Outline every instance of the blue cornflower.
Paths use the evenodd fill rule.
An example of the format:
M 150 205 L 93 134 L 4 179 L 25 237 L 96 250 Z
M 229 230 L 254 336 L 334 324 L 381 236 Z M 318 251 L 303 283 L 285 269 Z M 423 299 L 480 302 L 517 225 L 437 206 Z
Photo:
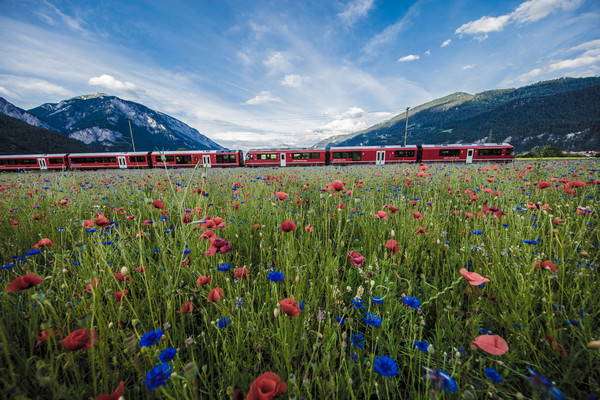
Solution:
M 156 388 L 160 386 L 166 386 L 167 382 L 166 381 L 170 376 L 172 371 L 170 365 L 166 363 L 163 363 L 156 366 L 146 374 L 145 384 L 151 393 Z
M 371 326 L 376 327 L 380 326 L 382 322 L 382 319 L 374 314 L 375 313 L 366 313 L 366 316 L 362 318 L 366 324 Z
M 227 263 L 221 263 L 217 268 L 218 272 L 219 271 L 225 272 L 230 270 L 231 268 L 231 264 Z
M 502 377 L 500 375 L 497 371 L 492 368 L 485 368 L 484 371 L 486 375 L 491 381 L 499 383 L 503 381 Z
M 376 357 L 373 362 L 373 367 L 376 372 L 385 377 L 392 378 L 398 374 L 398 368 L 397 364 L 394 359 L 387 356 L 383 356 L 379 357 Z
M 471 233 L 475 235 L 481 235 L 484 233 L 481 231 L 472 231 Z
M 429 374 L 424 377 L 424 378 L 432 381 L 432 384 L 435 391 L 438 392 L 442 390 L 454 393 L 457 389 L 456 383 L 453 378 L 448 375 L 445 371 L 436 369 L 432 370 L 428 368 L 423 367 Z
M 484 328 L 479 328 L 479 333 L 482 334 L 486 334 L 491 335 L 492 333 L 492 331 L 485 330 Z
M 177 349 L 172 347 L 169 347 L 162 351 L 158 357 L 159 361 L 165 363 L 170 361 L 174 358 L 177 353 Z
M 231 323 L 231 319 L 227 317 L 223 317 L 225 318 L 221 318 L 218 322 L 218 325 L 219 329 L 223 329 L 227 327 Z
M 420 306 L 420 302 L 417 298 L 410 296 L 406 296 L 402 298 L 402 299 L 405 305 L 413 308 L 418 309 Z
M 334 317 L 334 319 L 340 324 L 338 325 L 343 325 L 344 323 L 344 317 L 336 317 L 338 316 Z
M 534 388 L 543 392 L 544 396 L 547 398 L 551 395 L 555 398 L 560 400 L 566 398 L 554 385 L 554 384 L 542 375 L 533 371 L 530 367 L 527 366 L 528 371 L 532 374 L 533 377 L 527 378 L 531 383 Z
M 363 306 L 363 304 L 364 300 L 357 297 L 351 300 L 352 304 L 352 308 L 356 310 L 359 309 L 363 309 L 367 308 Z
M 243 307 L 243 298 L 236 297 L 235 305 L 235 309 L 238 310 L 238 309 Z
M 140 344 L 139 342 L 140 347 L 150 347 L 158 343 L 158 342 L 163 335 L 163 331 L 160 329 L 156 329 L 158 330 L 148 332 L 148 333 L 144 334 L 140 340 Z
M 364 337 L 361 333 L 355 334 L 357 335 L 352 334 L 349 339 L 352 345 L 355 347 L 363 348 L 364 346 L 364 342 L 363 344 L 364 338 Z
M 385 301 L 380 297 L 378 296 L 374 296 L 372 299 L 372 303 L 377 304 L 381 304 Z
M 526 244 L 537 245 L 542 241 L 540 240 L 541 241 L 532 240 L 521 240 Z
M 580 325 L 580 321 L 577 321 L 565 319 L 565 320 L 567 323 L 568 324 L 579 328 L 581 327 Z
M 29 251 L 28 250 L 25 254 L 25 256 L 29 256 L 34 255 L 41 253 L 41 250 L 37 249 Z
M 421 351 L 423 352 L 427 352 L 429 347 L 429 344 L 424 340 L 422 341 L 414 341 L 414 345 Z
M 268 279 L 272 281 L 273 282 L 278 282 L 284 279 L 285 276 L 284 275 L 281 271 L 272 271 L 267 275 Z

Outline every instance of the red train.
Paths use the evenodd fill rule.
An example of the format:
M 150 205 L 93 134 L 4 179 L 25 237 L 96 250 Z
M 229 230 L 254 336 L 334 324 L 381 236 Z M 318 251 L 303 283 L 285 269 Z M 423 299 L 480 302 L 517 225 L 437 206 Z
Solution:
M 287 149 L 253 150 L 246 153 L 245 159 L 241 150 L 224 151 L 212 150 L 119 153 L 85 153 L 0 156 L 0 171 L 35 170 L 59 170 L 155 168 L 192 168 L 198 165 L 205 168 L 222 167 L 271 167 L 372 164 L 379 165 L 398 163 L 441 162 L 445 163 L 452 162 L 470 163 L 477 162 L 508 162 L 514 159 L 514 148 L 509 144 L 486 144 L 475 145 L 459 144 L 454 145 L 382 146 L 332 147 L 328 149 Z

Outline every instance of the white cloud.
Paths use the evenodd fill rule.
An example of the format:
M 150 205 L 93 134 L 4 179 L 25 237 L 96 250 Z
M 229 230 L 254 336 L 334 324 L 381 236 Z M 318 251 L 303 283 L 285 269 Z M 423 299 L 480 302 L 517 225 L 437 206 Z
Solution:
M 98 77 L 93 77 L 88 80 L 88 85 L 101 86 L 110 90 L 120 91 L 134 93 L 139 90 L 133 83 L 129 82 L 123 82 L 118 80 L 110 75 L 104 74 Z
M 464 24 L 455 31 L 456 34 L 472 34 L 487 33 L 492 32 L 501 31 L 510 19 L 510 15 L 506 15 L 498 17 L 482 17 L 478 20 L 467 22 L 469 23 Z
M 561 60 L 552 60 L 549 64 L 542 68 L 536 68 L 519 76 L 517 80 L 522 82 L 526 82 L 538 77 L 553 73 L 559 71 L 569 71 L 569 75 L 574 76 L 592 76 L 600 71 L 600 40 L 592 40 L 571 48 L 566 52 L 577 52 L 585 50 L 583 53 L 573 58 Z M 581 68 L 587 68 L 583 72 Z
M 521 4 L 511 13 L 495 17 L 484 16 L 476 20 L 464 24 L 455 31 L 455 34 L 464 35 L 462 34 L 479 35 L 475 38 L 480 41 L 487 39 L 487 33 L 502 31 L 509 23 L 524 24 L 537 21 L 545 17 L 558 10 L 565 10 L 578 7 L 584 0 L 530 0 Z
M 424 52 L 424 55 L 429 56 L 431 55 L 431 51 L 429 50 L 428 50 Z
M 73 93 L 61 86 L 42 79 L 16 76 L 9 76 L 8 82 L 4 83 L 6 84 L 10 83 L 9 87 L 11 87 L 13 91 L 41 92 L 52 95 L 69 96 Z M 6 76 L 0 77 L 0 82 L 2 82 Z
M 298 75 L 293 74 L 289 74 L 284 76 L 284 79 L 280 81 L 280 84 L 285 86 L 296 87 L 296 88 L 301 86 L 302 84 L 302 77 Z
M 473 64 L 469 64 L 471 65 L 464 65 L 462 68 L 462 70 L 466 70 L 474 68 L 475 65 Z
M 291 56 L 284 52 L 277 52 L 275 51 L 270 53 L 269 57 L 262 63 L 269 68 L 270 73 L 284 72 L 289 71 L 292 67 Z
M 405 62 L 418 60 L 421 57 L 418 55 L 407 55 L 407 56 L 399 58 L 397 61 L 400 62 Z
M 272 94 L 268 91 L 262 91 L 256 96 L 246 101 L 245 104 L 254 105 L 263 104 L 269 102 L 277 102 L 281 101 L 280 98 L 275 97 L 271 95 Z
M 453 41 L 450 39 L 448 39 L 442 43 L 440 47 L 446 47 Z
M 368 11 L 372 8 L 374 0 L 354 0 L 353 2 L 349 3 L 346 9 L 338 14 L 341 19 L 348 24 L 351 25 L 358 19 L 367 15 Z
M 16 94 L 13 93 L 3 86 L 0 86 L 0 94 L 1 94 L 8 97 L 17 97 Z
M 379 47 L 394 41 L 400 32 L 414 20 L 419 13 L 420 4 L 423 0 L 419 0 L 409 8 L 406 14 L 399 20 L 393 24 L 388 26 L 381 32 L 373 37 L 365 46 L 363 50 L 366 54 L 372 55 L 376 54 Z

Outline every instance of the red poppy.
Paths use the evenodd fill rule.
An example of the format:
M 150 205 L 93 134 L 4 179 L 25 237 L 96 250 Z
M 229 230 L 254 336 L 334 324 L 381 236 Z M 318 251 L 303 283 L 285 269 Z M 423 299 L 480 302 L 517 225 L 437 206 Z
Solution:
M 396 240 L 390 239 L 386 242 L 386 247 L 391 251 L 391 255 L 395 255 L 399 250 L 399 247 Z
M 105 217 L 103 215 L 99 215 L 94 221 L 96 225 L 102 228 L 105 228 L 109 226 L 110 225 L 110 221 Z
M 284 232 L 288 232 L 292 231 L 296 229 L 296 226 L 294 222 L 287 220 L 285 221 L 283 221 L 280 227 L 280 230 Z
M 115 278 L 120 281 L 125 282 L 131 281 L 130 280 L 130 276 L 127 276 L 123 275 L 121 271 L 117 271 L 115 275 Z
M 297 317 L 300 313 L 300 306 L 295 300 L 291 298 L 287 298 L 279 302 L 280 305 L 284 313 L 288 315 L 293 317 Z
M 118 292 L 114 293 L 115 299 L 117 302 L 121 302 L 124 295 L 126 295 L 128 292 L 128 290 L 124 290 L 123 292 Z
M 188 258 L 187 256 L 181 263 L 182 266 L 187 266 L 189 264 L 190 260 L 189 256 Z
M 459 271 L 461 274 L 469 283 L 470 284 L 474 286 L 478 286 L 485 283 L 490 282 L 489 279 L 485 278 L 480 275 L 476 273 L 467 271 L 464 267 Z
M 56 244 L 52 243 L 50 239 L 46 238 L 43 238 L 36 244 L 32 246 L 32 248 L 37 249 L 40 247 L 43 247 L 56 246 Z
M 278 198 L 279 201 L 284 201 L 289 195 L 287 193 L 283 192 L 275 192 L 275 194 Z
M 253 225 L 253 227 L 255 230 L 259 230 L 261 229 L 261 225 L 260 224 L 257 224 Z
M 386 208 L 394 214 L 398 212 L 399 210 L 399 209 L 390 204 L 391 205 L 387 205 L 383 207 Z
M 383 219 L 388 220 L 387 213 L 384 211 L 378 211 L 377 214 L 374 215 L 375 218 L 379 218 Z
M 550 182 L 542 181 L 544 182 L 539 182 L 537 186 L 539 190 L 540 189 L 544 189 L 552 186 L 552 183 Z
M 66 337 L 60 341 L 65 347 L 69 351 L 87 350 L 94 346 L 98 340 L 97 335 L 95 332 L 89 329 L 79 329 L 72 332 Z
M 305 228 L 306 231 L 309 232 L 313 232 L 314 228 L 312 226 L 308 225 L 306 225 Z
M 558 271 L 557 267 L 555 266 L 551 260 L 548 260 L 540 263 L 539 262 L 535 264 L 535 268 L 542 269 L 547 269 L 556 272 Z
M 568 183 L 569 188 L 580 187 L 585 187 L 586 185 L 586 183 L 581 181 L 572 181 Z
M 419 220 L 422 220 L 423 218 L 423 217 L 420 213 L 420 212 L 415 211 L 411 214 L 413 214 L 413 217 Z
M 207 301 L 210 302 L 217 302 L 223 297 L 224 293 L 223 294 L 223 289 L 218 287 L 213 289 L 209 292 L 209 293 Z
M 101 394 L 95 397 L 95 400 L 117 400 L 124 396 L 124 381 L 121 381 L 113 393 L 109 394 Z
M 54 337 L 55 336 L 62 331 L 60 330 L 47 329 L 42 331 L 39 338 L 34 347 L 38 347 L 42 342 L 46 342 L 50 337 Z
M 218 251 L 223 254 L 227 254 L 232 252 L 233 248 L 229 242 L 219 238 L 216 238 L 212 241 L 211 245 L 205 254 L 205 256 L 210 256 L 215 255 L 217 251 Z
M 202 286 L 211 282 L 212 278 L 210 277 L 204 276 L 202 276 L 198 278 L 197 282 L 197 286 Z
M 556 225 L 560 225 L 558 224 L 564 223 L 565 220 L 563 219 L 554 218 L 553 221 L 553 223 Z
M 84 228 L 89 228 L 93 226 L 94 224 L 95 223 L 91 220 L 84 220 L 82 224 Z
M 163 202 L 159 200 L 155 200 L 152 202 L 152 206 L 158 209 L 164 209 L 165 207 Z
M 178 314 L 183 313 L 190 313 L 193 311 L 194 307 L 192 303 L 188 301 L 186 301 L 180 310 L 177 311 Z
M 251 386 L 248 394 L 245 400 L 268 400 L 272 399 L 278 395 L 287 391 L 287 384 L 281 380 L 281 378 L 276 374 L 272 372 L 266 372 L 254 380 Z
M 476 338 L 469 344 L 476 348 L 487 352 L 493 355 L 502 355 L 506 353 L 509 349 L 508 345 L 505 340 L 498 335 L 481 335 Z
M 136 272 L 142 272 L 149 267 L 147 266 L 140 266 L 136 268 Z
M 428 233 L 426 232 L 424 227 L 419 227 L 418 231 L 417 231 L 413 234 L 423 234 L 428 235 Z
M 213 242 L 215 238 L 216 240 L 216 235 L 213 231 L 209 230 L 208 230 L 204 232 L 199 236 L 199 239 L 209 239 L 209 241 Z
M 45 280 L 34 274 L 28 274 L 14 279 L 6 288 L 6 292 L 16 292 L 24 290 L 38 285 Z
M 235 270 L 234 277 L 237 278 L 248 278 L 249 271 L 248 268 L 244 267 L 240 268 L 238 268 Z
M 192 222 L 191 216 L 187 214 L 185 214 L 182 218 L 182 223 L 188 224 Z
M 348 257 L 352 264 L 357 267 L 361 268 L 363 264 L 365 259 L 364 258 L 361 254 L 356 251 L 352 251 L 348 253 Z

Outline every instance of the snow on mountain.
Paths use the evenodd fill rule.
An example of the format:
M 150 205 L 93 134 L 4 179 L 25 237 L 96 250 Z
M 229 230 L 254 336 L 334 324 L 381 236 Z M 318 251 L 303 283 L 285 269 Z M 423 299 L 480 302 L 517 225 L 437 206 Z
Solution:
M 132 150 L 133 144 L 130 138 L 130 133 L 134 136 L 136 150 L 150 151 L 155 150 L 175 150 L 182 147 L 189 149 L 215 149 L 220 150 L 224 148 L 203 135 L 195 129 L 176 119 L 163 113 L 152 110 L 141 104 L 100 93 L 89 95 L 80 96 L 52 104 L 46 104 L 28 111 L 59 128 L 61 133 L 72 138 L 79 140 L 88 145 L 95 145 L 102 144 L 106 150 L 117 151 L 127 151 Z M 129 125 L 131 121 L 131 133 Z
M 123 138 L 123 135 L 119 132 L 114 131 L 97 127 L 92 127 L 85 129 L 76 131 L 69 134 L 70 138 L 78 140 L 88 145 L 93 144 L 100 144 L 104 146 L 110 146 L 114 145 L 117 141 Z
M 7 115 L 11 117 L 16 118 L 25 122 L 31 125 L 58 132 L 58 130 L 47 123 L 41 120 L 34 115 L 20 108 L 15 106 L 11 103 L 0 97 L 0 113 Z

